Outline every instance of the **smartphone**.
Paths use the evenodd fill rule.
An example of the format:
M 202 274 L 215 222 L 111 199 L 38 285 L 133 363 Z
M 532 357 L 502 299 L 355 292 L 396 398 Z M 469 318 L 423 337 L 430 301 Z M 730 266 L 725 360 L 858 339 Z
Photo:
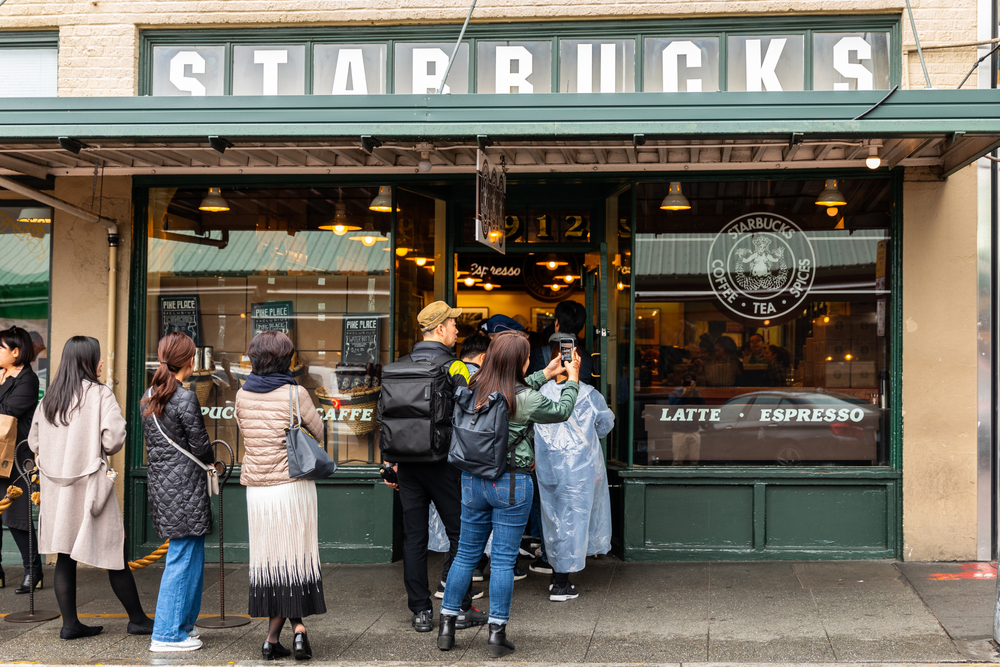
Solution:
M 573 350 L 575 346 L 575 340 L 571 338 L 560 338 L 560 353 L 562 365 L 565 366 L 567 362 L 572 362 Z

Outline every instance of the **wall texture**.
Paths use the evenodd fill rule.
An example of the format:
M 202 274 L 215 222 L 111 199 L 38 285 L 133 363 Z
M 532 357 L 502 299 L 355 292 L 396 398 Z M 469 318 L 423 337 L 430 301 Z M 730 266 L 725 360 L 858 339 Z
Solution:
M 976 173 L 973 165 L 944 181 L 920 180 L 921 174 L 908 174 L 904 189 L 903 278 L 903 428 L 904 558 L 908 560 L 972 560 L 976 559 L 977 333 Z

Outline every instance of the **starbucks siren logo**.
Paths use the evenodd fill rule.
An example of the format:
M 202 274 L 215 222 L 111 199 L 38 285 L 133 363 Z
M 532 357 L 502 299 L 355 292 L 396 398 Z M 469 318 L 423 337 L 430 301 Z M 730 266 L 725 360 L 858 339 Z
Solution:
M 760 212 L 743 215 L 729 222 L 713 240 L 708 257 L 708 274 L 713 291 L 724 306 L 743 318 L 763 320 L 782 317 L 800 306 L 808 294 L 815 276 L 815 256 L 810 241 L 801 228 L 787 218 L 773 213 Z

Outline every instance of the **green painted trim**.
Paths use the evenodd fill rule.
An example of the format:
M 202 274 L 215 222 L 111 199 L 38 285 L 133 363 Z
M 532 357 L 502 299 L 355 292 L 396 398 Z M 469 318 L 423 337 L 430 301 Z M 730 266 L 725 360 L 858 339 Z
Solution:
M 889 390 L 890 429 L 889 438 L 889 464 L 893 469 L 901 472 L 903 468 L 903 421 L 902 398 L 903 354 L 903 239 L 905 231 L 903 217 L 904 175 L 902 170 L 896 170 L 890 174 L 892 179 L 891 192 L 889 259 L 888 265 L 890 294 L 888 298 L 889 342 L 890 385 Z M 900 517 L 903 510 L 900 505 Z
M 800 467 L 734 466 L 676 468 L 668 467 L 636 467 L 620 470 L 618 474 L 628 483 L 645 484 L 652 480 L 690 481 L 697 480 L 701 483 L 734 483 L 745 484 L 747 480 L 780 480 L 789 482 L 795 480 L 814 485 L 818 479 L 828 480 L 832 482 L 843 481 L 856 482 L 860 480 L 900 480 L 903 472 L 886 467 L 835 467 L 804 466 Z
M 631 227 L 630 246 L 632 257 L 629 274 L 629 326 L 629 370 L 628 377 L 629 381 L 628 394 L 628 451 L 627 462 L 630 469 L 634 464 L 634 453 L 635 427 L 634 423 L 635 385 L 635 328 L 636 308 L 634 282 L 634 272 L 630 269 L 638 264 L 636 257 L 639 250 L 635 241 L 636 236 L 637 206 L 637 183 L 633 182 L 630 189 L 631 207 Z
M 59 44 L 59 34 L 57 29 L 53 31 L 0 31 L 0 49 L 48 48 L 58 48 Z
M 385 140 L 457 139 L 472 142 L 479 133 L 505 139 L 618 137 L 643 134 L 649 139 L 720 136 L 741 137 L 790 137 L 794 131 L 807 138 L 944 136 L 961 131 L 968 136 L 996 136 L 1000 131 L 1000 95 L 997 90 L 899 90 L 862 121 L 851 120 L 884 98 L 881 91 L 841 92 L 829 91 L 701 93 L 626 93 L 613 95 L 550 93 L 527 95 L 424 95 L 341 96 L 334 100 L 326 96 L 119 97 L 10 98 L 0 110 L 0 139 L 39 139 L 49 143 L 56 135 L 91 139 L 112 138 L 143 141 L 159 138 L 196 139 L 216 135 L 234 140 L 323 137 L 327 139 L 371 134 Z M 627 173 L 631 166 L 624 163 L 620 172 Z

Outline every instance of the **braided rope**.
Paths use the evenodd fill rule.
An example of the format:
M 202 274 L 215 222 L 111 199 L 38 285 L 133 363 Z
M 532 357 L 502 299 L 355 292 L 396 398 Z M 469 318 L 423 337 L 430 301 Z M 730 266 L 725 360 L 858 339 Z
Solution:
M 167 552 L 169 544 L 169 539 L 152 553 L 134 562 L 129 562 L 129 568 L 133 571 L 144 568 L 162 558 Z
M 0 515 L 10 506 L 13 501 L 23 493 L 22 489 L 14 485 L 12 485 L 7 488 L 5 496 L 0 501 Z

